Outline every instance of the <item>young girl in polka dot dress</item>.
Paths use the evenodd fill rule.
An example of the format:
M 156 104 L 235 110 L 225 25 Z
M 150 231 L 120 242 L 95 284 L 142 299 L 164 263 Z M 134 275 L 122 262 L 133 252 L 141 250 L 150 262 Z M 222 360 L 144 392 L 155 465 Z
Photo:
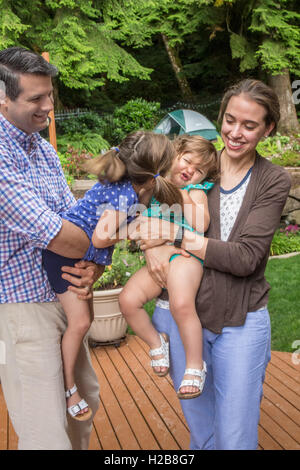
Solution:
M 121 232 L 135 216 L 135 205 L 139 203 L 147 205 L 152 195 L 162 203 L 170 204 L 181 201 L 180 193 L 175 186 L 163 178 L 169 171 L 175 156 L 175 151 L 171 142 L 164 136 L 149 132 L 137 131 L 126 137 L 119 146 L 113 148 L 105 154 L 93 159 L 85 165 L 89 172 L 97 175 L 99 180 L 71 209 L 61 215 L 65 222 L 76 225 L 75 236 L 78 229 L 81 233 L 79 239 L 82 240 L 82 230 L 86 236 L 89 247 L 83 259 L 102 265 L 102 274 L 106 265 L 111 264 L 112 254 L 115 243 L 122 238 Z M 74 369 L 81 343 L 89 328 L 93 319 L 92 301 L 79 300 L 76 294 L 68 290 L 69 282 L 61 278 L 61 266 L 74 266 L 78 260 L 64 257 L 45 249 L 43 253 L 43 265 L 47 273 L 50 283 L 63 307 L 67 318 L 68 324 L 62 340 L 62 354 L 68 413 L 77 420 L 86 420 L 91 417 L 92 412 L 85 400 L 80 395 L 75 384 Z

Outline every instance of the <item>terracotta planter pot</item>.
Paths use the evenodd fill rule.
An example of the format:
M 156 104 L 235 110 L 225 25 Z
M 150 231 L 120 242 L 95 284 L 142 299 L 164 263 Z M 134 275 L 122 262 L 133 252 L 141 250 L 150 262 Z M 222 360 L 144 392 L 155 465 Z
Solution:
M 126 337 L 127 324 L 119 308 L 118 297 L 123 288 L 122 288 L 99 291 L 94 291 L 94 299 L 93 303 L 94 307 L 94 320 L 89 331 L 89 340 L 92 346 L 99 344 L 118 344 Z

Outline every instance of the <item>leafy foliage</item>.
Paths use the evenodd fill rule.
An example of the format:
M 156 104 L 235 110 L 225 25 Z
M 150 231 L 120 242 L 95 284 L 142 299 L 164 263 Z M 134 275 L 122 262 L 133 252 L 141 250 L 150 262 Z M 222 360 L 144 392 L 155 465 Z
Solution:
M 156 102 L 148 102 L 140 98 L 138 98 L 129 101 L 124 105 L 115 109 L 112 117 L 107 119 L 107 132 L 109 127 L 110 131 L 109 140 L 114 145 L 118 144 L 129 133 L 139 129 L 152 130 L 156 123 L 157 117 L 160 107 L 160 103 Z M 103 133 L 106 137 L 108 133 Z
M 290 225 L 283 229 L 277 230 L 273 238 L 270 250 L 270 255 L 280 255 L 288 253 L 296 252 L 300 251 L 300 231 L 298 225 Z
M 142 66 L 122 47 L 117 42 L 120 38 L 119 32 L 115 31 L 107 13 L 115 4 L 114 0 L 44 0 L 33 0 L 29 2 L 18 2 L 11 0 L 0 0 L 1 13 L 0 24 L 0 44 L 1 48 L 18 44 L 29 48 L 38 52 L 49 51 L 51 62 L 58 67 L 60 73 L 59 77 L 65 85 L 71 88 L 92 90 L 103 85 L 107 79 L 119 82 L 126 81 L 130 77 L 138 77 L 142 79 L 149 79 L 150 70 Z M 126 11 L 130 6 L 130 2 L 125 0 L 119 4 L 118 11 L 126 15 Z
M 87 178 L 88 176 L 87 172 L 82 167 L 84 163 L 92 158 L 92 155 L 83 150 L 79 151 L 69 146 L 67 151 L 64 153 L 58 153 L 64 174 L 68 184 L 71 187 L 75 179 Z
M 125 240 L 116 244 L 112 258 L 112 264 L 106 267 L 104 272 L 98 281 L 94 285 L 94 290 L 106 289 L 119 287 L 125 285 L 130 276 L 143 266 L 145 265 L 145 260 L 141 251 L 132 253 L 129 249 L 130 242 Z
M 97 113 L 93 112 L 88 112 L 78 116 L 74 116 L 66 117 L 65 119 L 56 121 L 56 130 L 58 134 L 63 134 L 84 133 L 93 132 L 102 134 L 104 124 L 103 120 Z
M 57 136 L 57 141 L 58 149 L 63 153 L 67 151 L 68 147 L 71 147 L 78 151 L 88 152 L 95 156 L 96 155 L 100 154 L 103 150 L 107 150 L 110 146 L 108 142 L 99 134 L 92 132 L 87 132 L 83 134 L 82 133 L 66 134 L 62 136 Z

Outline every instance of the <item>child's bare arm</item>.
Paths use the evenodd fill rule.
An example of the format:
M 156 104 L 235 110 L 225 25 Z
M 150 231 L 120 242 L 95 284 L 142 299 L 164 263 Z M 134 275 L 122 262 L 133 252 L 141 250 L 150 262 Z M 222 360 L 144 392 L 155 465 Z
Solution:
M 105 248 L 111 246 L 115 244 L 122 239 L 127 238 L 127 226 L 126 222 L 127 218 L 127 214 L 125 212 L 110 210 L 105 210 L 99 220 L 93 234 L 92 238 L 92 242 L 95 248 Z
M 205 192 L 201 190 L 196 189 L 190 191 L 182 190 L 183 201 L 184 203 L 184 217 L 193 228 L 200 233 L 204 233 L 208 228 L 210 221 L 207 198 Z

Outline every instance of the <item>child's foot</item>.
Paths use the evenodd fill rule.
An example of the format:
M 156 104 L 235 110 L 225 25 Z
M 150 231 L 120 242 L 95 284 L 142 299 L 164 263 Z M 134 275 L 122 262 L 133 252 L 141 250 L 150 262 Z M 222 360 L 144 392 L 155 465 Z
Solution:
M 77 390 L 71 397 L 67 398 L 67 408 L 73 407 L 74 406 L 79 403 L 82 399 Z M 83 414 L 88 412 L 89 408 L 87 407 L 78 412 L 78 415 L 83 415 Z
M 183 379 L 178 390 L 177 395 L 180 399 L 189 399 L 198 397 L 202 392 L 204 387 L 206 374 L 206 364 L 204 361 L 202 369 L 196 369 L 186 368 Z
M 167 334 L 163 333 L 159 334 L 160 344 L 157 348 L 151 349 L 149 353 L 152 358 L 151 365 L 155 374 L 162 377 L 167 375 L 169 371 L 169 339 Z
M 88 419 L 92 416 L 92 411 L 89 407 L 85 400 L 81 398 L 78 392 L 75 383 L 72 388 L 66 391 L 67 406 L 67 410 L 70 415 L 75 419 L 80 421 L 84 421 Z

